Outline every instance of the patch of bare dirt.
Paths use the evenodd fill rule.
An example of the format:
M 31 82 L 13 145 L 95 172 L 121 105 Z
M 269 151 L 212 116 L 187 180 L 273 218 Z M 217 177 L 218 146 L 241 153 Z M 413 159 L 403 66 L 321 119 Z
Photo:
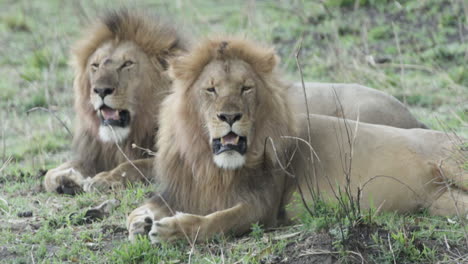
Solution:
M 313 234 L 309 234 L 300 238 L 300 239 L 294 242 L 289 243 L 286 247 L 282 253 L 273 263 L 303 264 L 315 264 L 313 263 L 322 264 L 335 263 L 338 261 L 334 256 L 332 243 L 334 239 L 327 233 L 315 233 Z

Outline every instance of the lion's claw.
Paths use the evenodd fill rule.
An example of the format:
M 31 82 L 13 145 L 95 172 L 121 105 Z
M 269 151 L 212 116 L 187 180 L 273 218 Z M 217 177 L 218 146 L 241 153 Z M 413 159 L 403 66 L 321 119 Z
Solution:
M 147 236 L 150 231 L 153 225 L 154 220 L 153 222 L 154 217 L 149 210 L 148 210 L 144 208 L 137 208 L 137 209 L 133 211 L 129 217 L 128 227 L 129 233 L 129 239 L 132 243 L 133 242 L 137 239 L 138 236 Z
M 179 229 L 176 222 L 177 220 L 173 217 L 165 217 L 158 221 L 153 224 L 150 232 L 149 233 L 149 237 L 152 243 L 154 244 L 159 243 L 163 241 L 172 241 L 180 237 L 181 237 L 182 234 Z

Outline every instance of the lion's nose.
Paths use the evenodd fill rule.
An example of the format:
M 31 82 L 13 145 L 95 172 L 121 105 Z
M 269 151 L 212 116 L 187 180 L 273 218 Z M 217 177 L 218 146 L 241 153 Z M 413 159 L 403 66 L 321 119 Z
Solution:
M 103 99 L 104 99 L 104 97 L 113 93 L 114 92 L 114 88 L 110 88 L 108 87 L 106 88 L 94 88 L 93 91 L 97 94 Z
M 219 115 L 218 113 L 218 118 L 222 121 L 227 122 L 231 127 L 233 123 L 241 119 L 242 118 L 242 114 L 240 113 L 229 114 L 225 113 L 220 113 Z

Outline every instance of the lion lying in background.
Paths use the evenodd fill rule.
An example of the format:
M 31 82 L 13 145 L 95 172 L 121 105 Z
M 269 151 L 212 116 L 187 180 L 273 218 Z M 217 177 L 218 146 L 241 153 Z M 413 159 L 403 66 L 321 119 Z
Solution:
M 305 124 L 300 127 L 299 137 L 310 142 L 298 141 L 296 152 L 290 166 L 294 174 L 299 180 L 299 184 L 307 200 L 311 201 L 313 193 L 320 193 L 325 199 L 334 199 L 338 193 L 338 187 L 343 191 L 349 177 L 353 198 L 357 202 L 358 188 L 362 189 L 359 198 L 362 208 L 373 207 L 383 211 L 412 212 L 426 208 L 434 215 L 455 215 L 460 212 L 464 216 L 468 211 L 468 174 L 462 165 L 468 161 L 467 153 L 460 148 L 463 140 L 442 132 L 424 129 L 403 129 L 357 122 L 338 118 L 316 115 L 300 115 L 299 124 L 311 123 L 310 138 Z
M 81 189 L 85 179 L 101 173 L 97 178 L 105 179 L 104 184 L 108 181 L 112 184 L 121 185 L 128 181 L 145 180 L 143 175 L 150 175 L 152 160 L 143 160 L 150 157 L 145 152 L 131 147 L 133 143 L 144 148 L 152 148 L 154 144 L 154 135 L 157 130 L 156 118 L 158 114 L 159 103 L 168 91 L 171 81 L 164 73 L 167 67 L 167 60 L 187 50 L 187 41 L 171 26 L 162 22 L 157 18 L 144 13 L 123 9 L 118 11 L 109 12 L 95 23 L 89 26 L 82 39 L 76 43 L 72 53 L 75 72 L 74 89 L 76 119 L 71 160 L 48 172 L 45 177 L 44 184 L 46 190 L 72 194 Z M 133 160 L 138 169 L 128 163 L 123 163 L 128 159 Z M 115 169 L 109 177 L 108 171 Z M 123 153 L 117 148 L 118 143 Z
M 344 118 L 368 123 L 385 125 L 402 128 L 427 128 L 424 124 L 420 122 L 414 117 L 406 106 L 392 96 L 381 91 L 356 84 L 316 83 L 305 83 L 305 88 L 307 97 L 309 112 L 311 114 L 324 115 Z M 295 83 L 292 93 L 295 103 L 298 107 L 300 112 L 306 113 L 306 106 L 304 100 L 304 95 L 301 83 Z
M 343 119 L 310 115 L 312 147 L 317 150 L 319 162 L 314 164 L 307 161 L 309 149 L 305 149 L 299 136 L 307 138 L 305 126 L 309 122 L 294 107 L 293 93 L 290 86 L 284 84 L 275 70 L 277 58 L 272 49 L 259 46 L 246 40 L 235 38 L 207 39 L 187 55 L 171 60 L 170 73 L 174 80 L 173 91 L 163 102 L 160 110 L 155 173 L 160 181 L 164 191 L 130 214 L 127 221 L 130 240 L 134 240 L 137 234 L 148 234 L 152 242 L 167 241 L 184 238 L 205 240 L 215 234 L 229 232 L 237 235 L 247 232 L 254 222 L 267 227 L 275 226 L 296 188 L 289 173 L 297 174 L 302 179 L 316 180 L 320 182 L 319 190 L 327 193 L 327 176 L 330 185 L 341 184 L 342 171 L 340 162 L 349 150 L 337 138 L 337 130 Z M 357 130 L 354 145 L 351 182 L 353 186 L 363 185 L 370 182 L 362 198 L 364 206 L 370 206 L 363 201 L 387 201 L 381 208 L 385 210 L 412 211 L 421 207 L 427 207 L 445 195 L 444 178 L 455 179 L 457 165 L 448 159 L 451 155 L 444 148 L 454 149 L 455 145 L 440 132 L 417 129 L 409 130 L 361 123 Z M 322 167 L 324 173 L 312 178 L 314 170 L 310 166 Z M 397 182 L 403 182 L 419 195 L 413 195 Z M 385 178 L 376 177 L 382 174 L 396 179 L 397 183 L 392 183 Z M 467 202 L 466 195 L 459 198 L 462 203 Z M 444 166 L 433 167 L 444 159 Z M 455 213 L 452 206 L 445 213 Z M 356 124 L 346 120 L 354 130 Z

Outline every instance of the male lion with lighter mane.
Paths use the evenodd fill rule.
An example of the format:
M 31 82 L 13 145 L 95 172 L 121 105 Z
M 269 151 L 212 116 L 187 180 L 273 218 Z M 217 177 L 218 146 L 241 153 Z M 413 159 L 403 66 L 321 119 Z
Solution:
M 160 109 L 155 173 L 164 190 L 142 206 L 134 210 L 127 219 L 130 240 L 134 240 L 138 234 L 148 235 L 153 243 L 186 238 L 204 240 L 218 233 L 242 234 L 248 231 L 253 223 L 258 223 L 266 227 L 276 226 L 285 216 L 285 205 L 291 201 L 291 193 L 296 189 L 292 175 L 312 178 L 317 176 L 304 163 L 309 160 L 307 154 L 312 152 L 299 146 L 307 137 L 308 121 L 292 99 L 291 86 L 282 82 L 276 66 L 278 60 L 273 49 L 264 47 L 244 39 L 228 37 L 209 39 L 201 42 L 198 47 L 187 54 L 170 61 L 169 73 L 174 80 L 172 93 L 165 98 Z M 448 161 L 449 153 L 443 151 L 445 147 L 454 147 L 443 133 L 421 129 L 404 129 L 361 123 L 356 140 L 356 150 L 353 154 L 359 166 L 357 175 L 352 176 L 353 184 L 363 183 L 380 174 L 396 178 L 397 182 L 409 181 L 410 188 L 415 194 L 397 184 L 388 184 L 384 189 L 379 185 L 371 185 L 374 197 L 366 196 L 362 200 L 388 201 L 383 209 L 408 211 L 415 210 L 420 206 L 430 206 L 429 202 L 439 199 L 445 192 L 442 174 L 452 180 L 457 167 Z M 339 161 L 348 156 L 338 150 L 348 151 L 335 134 L 345 119 L 310 115 L 310 135 L 313 148 L 317 147 L 318 158 L 326 161 L 323 165 L 325 172 L 321 177 L 330 176 L 330 185 L 341 184 Z M 432 163 L 443 159 L 447 161 L 443 167 L 434 168 Z M 327 192 L 326 181 L 320 180 L 320 188 Z M 464 206 L 468 202 L 466 195 L 459 199 Z M 438 213 L 455 213 L 450 207 L 448 212 Z
M 154 135 L 157 129 L 157 119 L 159 103 L 168 91 L 171 82 L 164 72 L 167 68 L 167 60 L 187 50 L 188 43 L 174 27 L 164 22 L 159 18 L 140 11 L 123 9 L 116 11 L 109 11 L 104 16 L 88 27 L 82 39 L 78 41 L 72 51 L 72 64 L 75 70 L 74 90 L 76 119 L 73 143 L 73 159 L 47 172 L 44 182 L 45 190 L 71 194 L 82 189 L 84 182 L 89 181 L 95 185 L 99 182 L 111 185 L 122 185 L 136 180 L 150 174 L 152 162 L 147 153 L 132 147 L 132 143 L 143 148 L 152 148 L 154 144 Z M 133 160 L 134 166 L 123 161 Z

